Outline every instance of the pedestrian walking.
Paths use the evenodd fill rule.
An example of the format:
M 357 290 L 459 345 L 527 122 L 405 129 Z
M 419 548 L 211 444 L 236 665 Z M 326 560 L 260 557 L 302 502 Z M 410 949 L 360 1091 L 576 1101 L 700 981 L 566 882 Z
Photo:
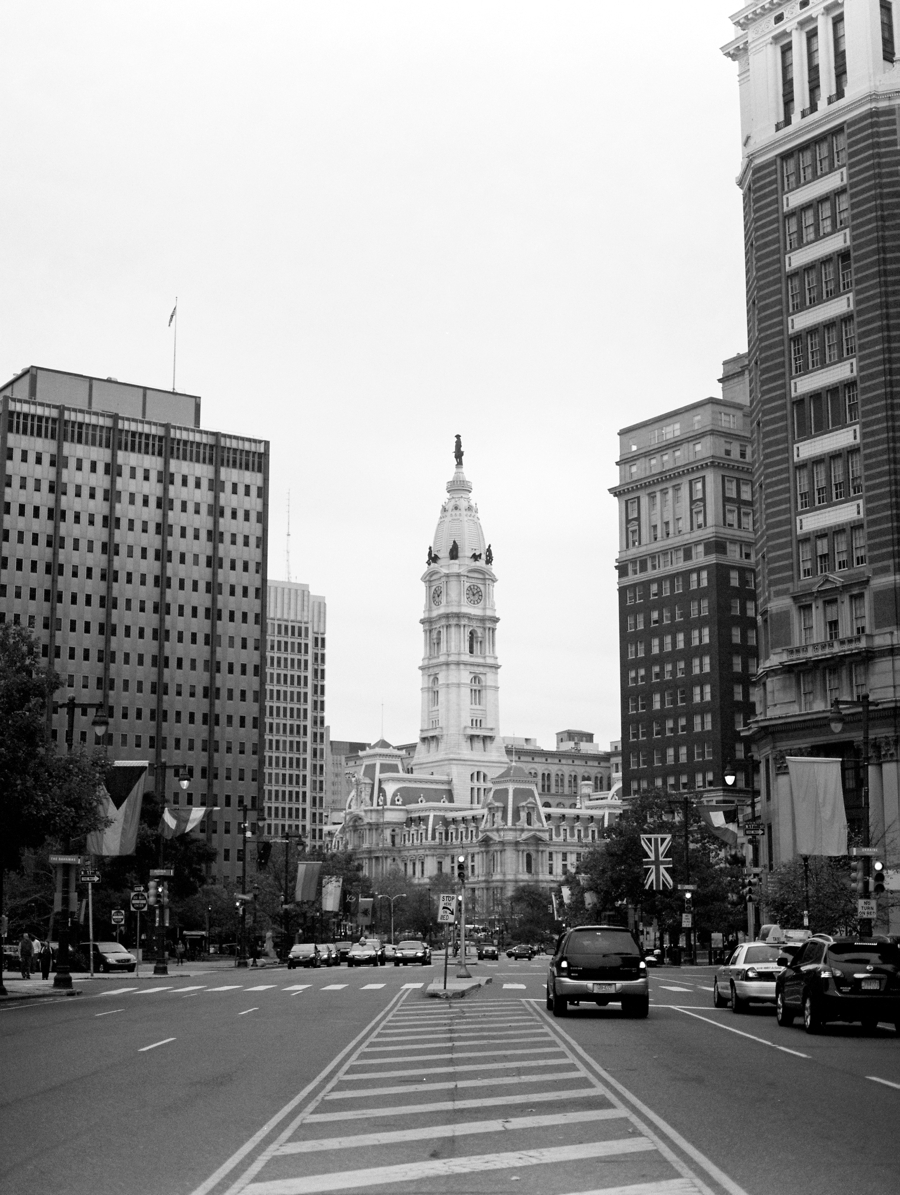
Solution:
M 22 978 L 26 979 L 30 978 L 34 952 L 32 941 L 27 931 L 22 937 L 19 944 L 20 967 Z
M 40 965 L 40 954 L 42 947 L 42 943 L 35 935 L 31 935 L 32 943 L 32 974 L 36 974 Z
M 49 941 L 45 941 L 41 947 L 39 958 L 41 971 L 42 980 L 48 980 L 52 964 L 52 950 Z
M 176 965 L 183 965 L 186 951 L 183 940 L 179 940 L 176 944 L 175 950 L 176 960 Z

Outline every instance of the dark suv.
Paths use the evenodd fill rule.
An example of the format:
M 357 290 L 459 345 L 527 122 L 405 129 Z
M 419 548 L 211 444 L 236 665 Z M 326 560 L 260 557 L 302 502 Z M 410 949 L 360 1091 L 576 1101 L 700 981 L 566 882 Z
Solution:
M 874 1030 L 880 1020 L 890 1022 L 900 1033 L 900 947 L 885 936 L 875 935 L 869 938 L 837 937 L 818 933 L 807 941 L 798 955 L 778 976 L 775 989 L 776 1017 L 779 1025 L 788 1027 L 799 1014 L 808 1033 L 816 1033 L 829 1021 L 861 1022 L 865 1030 Z
M 613 1002 L 620 1003 L 624 1016 L 647 1017 L 649 1009 L 649 985 L 646 967 L 637 941 L 628 929 L 618 926 L 595 925 L 577 927 L 567 931 L 558 939 L 549 967 L 546 992 L 546 1006 L 557 1017 L 566 1015 L 568 1003 L 591 1002 L 603 1006 Z

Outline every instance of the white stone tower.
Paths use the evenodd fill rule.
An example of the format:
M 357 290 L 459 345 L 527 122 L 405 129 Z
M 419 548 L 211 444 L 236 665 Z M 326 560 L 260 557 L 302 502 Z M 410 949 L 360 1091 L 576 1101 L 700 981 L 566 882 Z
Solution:
M 414 774 L 447 776 L 451 779 L 456 804 L 482 804 L 492 778 L 509 764 L 499 734 L 499 665 L 496 653 L 496 627 L 499 620 L 495 610 L 491 545 L 486 545 L 476 506 L 470 499 L 472 486 L 463 473 L 461 436 L 456 435 L 456 471 L 446 487 L 448 496 L 443 504 L 423 580 L 425 592 L 421 720 L 419 740 L 412 767 Z

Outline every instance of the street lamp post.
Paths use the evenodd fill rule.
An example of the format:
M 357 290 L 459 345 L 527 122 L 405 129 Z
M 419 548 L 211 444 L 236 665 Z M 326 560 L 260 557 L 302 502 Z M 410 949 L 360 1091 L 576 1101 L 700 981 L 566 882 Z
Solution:
M 241 816 L 240 827 L 242 846 L 241 855 L 241 896 L 239 950 L 236 966 L 246 968 L 248 964 L 246 949 L 246 902 L 245 898 L 246 880 L 247 846 L 249 827 L 247 821 L 247 806 L 241 803 L 240 810 Z
M 835 698 L 831 707 L 829 719 L 829 727 L 834 734 L 840 733 L 844 725 L 843 709 L 860 709 L 862 738 L 861 751 L 861 792 L 863 812 L 862 846 L 867 849 L 870 845 L 869 772 L 870 731 L 870 707 L 872 703 L 868 692 L 861 694 L 856 701 L 845 701 Z M 868 918 L 859 918 L 859 931 L 861 935 L 869 935 L 872 931 L 872 920 Z M 804 857 L 804 863 L 808 889 L 808 857 Z M 809 903 L 807 895 L 807 908 Z
M 156 912 L 156 945 L 153 975 L 168 976 L 166 934 L 166 920 L 168 908 L 168 894 L 165 875 L 160 875 Z M 159 833 L 159 871 L 164 872 L 164 846 L 165 842 L 161 821 Z M 166 794 L 165 777 L 168 765 L 164 762 L 160 765 L 163 776 L 163 812 L 165 812 Z M 187 792 L 190 782 L 189 777 L 185 775 L 178 778 L 179 785 L 183 792 Z
M 70 926 L 69 921 L 69 887 L 63 881 L 61 894 L 60 923 L 58 933 L 57 965 L 53 983 L 53 989 L 72 990 L 69 949 Z M 76 708 L 80 708 L 84 711 L 91 709 L 96 711 L 92 723 L 98 745 L 102 744 L 109 726 L 108 708 L 105 702 L 93 703 L 79 701 L 72 695 L 66 702 L 66 730 L 65 735 L 66 753 L 70 756 L 74 748 L 74 725 Z M 55 865 L 71 869 L 71 864 L 63 863 Z M 64 851 L 69 850 L 67 841 L 64 845 Z M 63 878 L 68 873 L 62 872 Z
M 375 894 L 377 899 L 388 899 L 390 902 L 390 934 L 391 942 L 393 945 L 394 933 L 394 900 L 406 897 L 407 894 L 402 893 L 392 896 L 385 894 Z

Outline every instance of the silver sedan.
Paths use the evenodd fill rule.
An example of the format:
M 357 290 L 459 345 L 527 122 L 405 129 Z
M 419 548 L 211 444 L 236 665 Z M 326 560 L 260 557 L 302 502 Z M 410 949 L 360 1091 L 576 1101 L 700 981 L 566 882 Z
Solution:
M 734 1013 L 744 1013 L 751 1002 L 775 1004 L 775 981 L 788 960 L 779 947 L 759 942 L 752 942 L 739 945 L 726 963 L 718 969 L 714 978 L 713 1001 L 715 1007 L 720 1008 L 730 1005 Z

